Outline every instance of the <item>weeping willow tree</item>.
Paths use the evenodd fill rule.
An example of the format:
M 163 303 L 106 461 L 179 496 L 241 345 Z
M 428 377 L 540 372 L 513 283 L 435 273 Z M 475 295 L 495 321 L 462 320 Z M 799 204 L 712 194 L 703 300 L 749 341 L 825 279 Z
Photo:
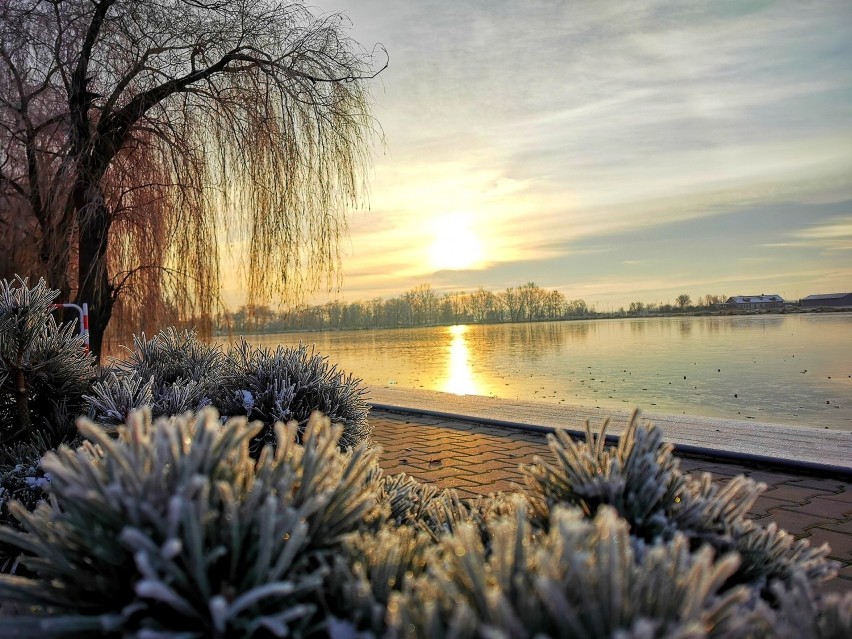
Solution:
M 30 228 L 34 268 L 67 297 L 90 303 L 92 351 L 99 354 L 105 330 L 115 311 L 133 323 L 153 315 L 209 314 L 216 305 L 222 286 L 223 244 L 235 249 L 250 302 L 260 303 L 277 295 L 295 299 L 325 283 L 332 283 L 339 264 L 339 240 L 346 227 L 346 210 L 362 194 L 370 137 L 375 128 L 369 114 L 368 84 L 387 64 L 349 38 L 346 19 L 339 15 L 320 15 L 300 1 L 248 0 L 0 0 L 0 200 L 16 211 L 20 228 Z

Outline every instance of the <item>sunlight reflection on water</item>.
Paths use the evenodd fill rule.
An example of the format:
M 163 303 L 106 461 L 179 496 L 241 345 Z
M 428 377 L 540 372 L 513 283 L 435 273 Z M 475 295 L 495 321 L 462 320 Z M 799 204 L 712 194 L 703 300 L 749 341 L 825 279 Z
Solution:
M 717 317 L 647 318 L 515 324 L 442 326 L 408 329 L 314 332 L 250 336 L 250 342 L 263 346 L 315 344 L 317 352 L 371 386 L 396 385 L 400 387 L 535 401 L 626 409 L 638 407 L 647 413 L 680 414 L 795 424 L 852 431 L 852 313 Z
M 465 325 L 454 325 L 447 329 L 452 338 L 449 347 L 449 357 L 447 369 L 448 376 L 441 384 L 441 391 L 462 395 L 480 395 L 474 376 L 473 370 L 470 361 L 470 353 L 465 336 L 469 327 Z

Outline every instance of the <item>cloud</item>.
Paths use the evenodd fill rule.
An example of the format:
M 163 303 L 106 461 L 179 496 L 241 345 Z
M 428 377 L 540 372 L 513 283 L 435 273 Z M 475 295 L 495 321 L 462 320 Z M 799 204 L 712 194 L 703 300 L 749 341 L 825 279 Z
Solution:
M 801 230 L 793 235 L 806 239 L 823 240 L 852 239 L 852 215 L 846 218 L 832 223 L 814 226 Z
M 852 198 L 852 7 L 847 0 L 756 2 L 599 1 L 422 0 L 388 5 L 384 0 L 360 0 L 350 5 L 334 0 L 322 3 L 325 10 L 344 9 L 353 20 L 353 36 L 370 46 L 376 40 L 388 46 L 391 62 L 373 99 L 387 140 L 387 153 L 376 158 L 369 213 L 359 214 L 352 221 L 344 274 L 345 290 L 396 292 L 430 278 L 441 286 L 506 285 L 529 279 L 572 287 L 593 281 L 596 292 L 638 290 L 644 280 L 661 291 L 667 277 L 698 286 L 773 277 L 773 273 L 834 277 L 836 252 L 850 247 L 848 211 L 832 210 L 830 220 L 822 207 Z M 434 220 L 442 220 L 450 233 L 455 216 L 464 216 L 480 237 L 490 260 L 485 271 L 431 273 L 426 249 Z M 737 261 L 738 251 L 758 252 L 750 262 Z M 617 268 L 639 271 L 625 281 Z
M 767 244 L 768 247 L 787 249 L 804 247 L 822 249 L 828 251 L 843 251 L 852 250 L 852 216 L 847 216 L 821 224 L 811 225 L 793 232 L 788 235 L 793 240 L 782 242 Z

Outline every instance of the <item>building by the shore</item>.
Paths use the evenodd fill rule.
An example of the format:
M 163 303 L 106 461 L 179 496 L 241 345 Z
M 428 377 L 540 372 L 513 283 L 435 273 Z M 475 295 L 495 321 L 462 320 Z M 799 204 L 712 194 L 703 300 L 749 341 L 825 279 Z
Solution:
M 785 301 L 780 295 L 774 294 L 769 295 L 763 294 L 758 295 L 742 296 L 729 297 L 725 302 L 719 305 L 719 309 L 746 310 L 759 310 L 780 309 L 785 306 Z
M 800 300 L 800 304 L 801 308 L 852 308 L 852 293 L 837 293 L 833 294 L 824 294 L 810 295 Z

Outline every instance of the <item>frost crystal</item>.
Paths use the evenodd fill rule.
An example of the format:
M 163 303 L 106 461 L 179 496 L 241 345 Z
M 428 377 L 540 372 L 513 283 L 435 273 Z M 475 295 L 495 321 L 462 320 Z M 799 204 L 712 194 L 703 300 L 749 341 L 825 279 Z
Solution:
M 244 390 L 238 390 L 237 392 L 239 395 L 242 402 L 242 406 L 246 413 L 246 414 L 250 414 L 254 407 L 254 398 L 251 392 Z

